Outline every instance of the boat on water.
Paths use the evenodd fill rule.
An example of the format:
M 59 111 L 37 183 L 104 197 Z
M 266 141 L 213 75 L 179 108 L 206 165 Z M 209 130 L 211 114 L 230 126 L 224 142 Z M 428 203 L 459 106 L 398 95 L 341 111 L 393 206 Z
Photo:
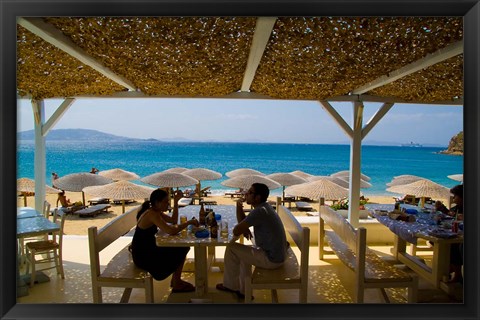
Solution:
M 402 147 L 422 147 L 422 145 L 418 143 L 416 143 L 412 141 L 409 143 L 405 144 L 401 144 Z

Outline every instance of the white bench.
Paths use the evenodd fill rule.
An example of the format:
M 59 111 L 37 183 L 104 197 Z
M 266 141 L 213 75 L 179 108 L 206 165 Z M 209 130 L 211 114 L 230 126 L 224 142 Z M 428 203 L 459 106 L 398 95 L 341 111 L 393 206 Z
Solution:
M 362 227 L 356 229 L 342 216 L 328 206 L 320 205 L 320 211 L 319 244 L 319 257 L 322 261 L 327 252 L 324 247 L 324 238 L 326 237 L 330 247 L 337 256 L 348 268 L 354 272 L 355 279 L 354 300 L 357 303 L 364 303 L 364 290 L 367 288 L 376 288 L 380 289 L 385 301 L 390 302 L 384 288 L 404 287 L 408 288 L 408 295 L 407 302 L 412 303 L 417 302 L 418 278 L 416 275 L 410 275 L 383 260 L 374 252 L 367 247 L 366 242 L 366 229 Z M 332 230 L 324 230 L 325 223 L 329 225 Z
M 135 266 L 131 254 L 126 246 L 112 258 L 103 271 L 101 271 L 99 253 L 105 248 L 119 238 L 130 231 L 136 224 L 136 216 L 140 207 L 137 207 L 119 216 L 97 231 L 97 226 L 88 227 L 88 232 L 93 299 L 93 303 L 102 303 L 102 287 L 118 287 L 125 288 L 124 292 L 119 303 L 128 303 L 132 288 L 141 288 L 145 289 L 145 299 L 146 303 L 154 303 L 153 288 L 153 281 L 151 275 L 147 272 Z
M 283 223 L 286 230 L 300 250 L 300 265 L 296 256 L 290 246 L 287 252 L 287 258 L 282 266 L 277 269 L 267 269 L 255 267 L 251 275 L 247 273 L 245 280 L 245 303 L 251 302 L 252 293 L 254 289 L 271 289 L 273 303 L 278 303 L 277 289 L 299 289 L 299 303 L 307 303 L 308 281 L 308 272 L 310 232 L 309 228 L 301 226 L 290 211 L 285 207 L 281 205 L 281 199 L 277 197 L 277 211 Z

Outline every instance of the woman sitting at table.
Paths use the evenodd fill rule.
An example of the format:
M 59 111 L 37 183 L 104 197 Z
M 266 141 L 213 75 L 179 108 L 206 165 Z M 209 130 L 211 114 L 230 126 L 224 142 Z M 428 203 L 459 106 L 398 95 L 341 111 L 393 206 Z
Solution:
M 184 223 L 177 225 L 178 215 L 178 201 L 183 195 L 181 191 L 176 191 L 174 195 L 174 204 L 172 216 L 165 214 L 169 206 L 169 196 L 167 192 L 160 189 L 155 189 L 150 196 L 150 201 L 145 201 L 137 215 L 137 224 L 133 238 L 131 248 L 133 260 L 136 266 L 149 272 L 155 280 L 162 280 L 172 275 L 170 286 L 172 287 L 172 292 L 190 292 L 195 290 L 195 287 L 191 284 L 182 280 L 181 275 L 186 256 L 190 248 L 188 247 L 158 247 L 156 244 L 155 234 L 157 233 L 157 227 L 169 235 L 175 235 L 190 225 L 198 226 L 198 221 L 194 218 Z

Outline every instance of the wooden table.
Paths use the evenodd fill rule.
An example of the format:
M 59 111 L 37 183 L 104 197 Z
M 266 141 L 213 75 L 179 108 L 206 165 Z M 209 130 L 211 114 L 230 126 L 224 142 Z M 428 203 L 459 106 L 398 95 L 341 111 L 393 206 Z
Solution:
M 208 292 L 208 271 L 213 261 L 215 246 L 226 246 L 232 238 L 232 232 L 233 228 L 236 224 L 235 206 L 218 205 L 213 208 L 215 213 L 221 214 L 222 220 L 228 222 L 229 232 L 228 238 L 221 238 L 219 234 L 218 239 L 204 238 L 196 238 L 191 232 L 182 233 L 172 236 L 159 231 L 156 236 L 156 242 L 157 246 L 174 247 L 193 247 L 195 260 L 195 279 L 196 295 L 199 297 L 205 296 Z M 179 215 L 185 214 L 189 220 L 194 216 L 198 220 L 198 213 L 201 207 L 195 204 L 179 209 Z
M 392 253 L 396 259 L 407 266 L 428 281 L 437 288 L 443 289 L 445 291 L 449 292 L 449 285 L 443 281 L 444 276 L 449 276 L 450 256 L 450 248 L 452 244 L 459 244 L 464 242 L 463 232 L 458 233 L 454 238 L 445 238 L 433 236 L 430 231 L 440 228 L 430 220 L 429 214 L 420 212 L 416 216 L 417 222 L 408 222 L 393 220 L 387 216 L 382 216 L 374 212 L 373 216 L 381 223 L 388 227 L 395 235 Z M 425 264 L 424 261 L 406 252 L 407 242 L 415 244 L 418 238 L 424 239 L 433 243 L 433 255 L 431 267 Z

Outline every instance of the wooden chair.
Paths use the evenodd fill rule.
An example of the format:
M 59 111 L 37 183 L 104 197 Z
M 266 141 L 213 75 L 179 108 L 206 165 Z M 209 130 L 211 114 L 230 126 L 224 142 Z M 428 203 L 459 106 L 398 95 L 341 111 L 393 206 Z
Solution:
M 24 256 L 26 251 L 25 250 L 25 243 L 32 241 L 37 241 L 42 239 L 46 240 L 48 239 L 48 235 L 40 236 L 38 236 L 26 238 L 20 238 L 18 242 L 19 246 L 19 251 L 22 257 L 23 256 Z M 43 210 L 43 214 L 45 218 L 49 219 L 50 211 L 51 204 L 47 201 L 44 201 Z
M 245 303 L 251 302 L 252 293 L 254 289 L 270 289 L 272 296 L 272 303 L 278 303 L 277 289 L 299 289 L 299 303 L 307 303 L 308 281 L 308 269 L 309 253 L 310 231 L 308 227 L 302 227 L 290 211 L 286 207 L 282 206 L 280 197 L 277 198 L 277 211 L 284 225 L 284 227 L 300 250 L 300 265 L 296 256 L 290 246 L 287 252 L 287 258 L 282 266 L 277 269 L 264 269 L 256 266 L 252 274 L 247 273 L 245 280 Z
M 35 281 L 36 271 L 57 268 L 57 274 L 60 274 L 63 280 L 65 278 L 63 266 L 62 252 L 63 232 L 66 214 L 60 211 L 54 212 L 54 221 L 59 227 L 59 231 L 53 232 L 51 238 L 38 241 L 31 241 L 25 244 L 26 251 L 27 273 L 28 275 L 30 264 L 32 267 L 32 271 L 30 279 L 30 287 L 32 287 Z M 50 264 L 48 266 L 40 269 L 35 266 L 38 264 L 44 264 L 46 263 Z M 37 259 L 38 255 L 42 256 Z
M 129 245 L 125 247 L 114 256 L 103 270 L 100 267 L 100 252 L 116 240 L 130 231 L 136 224 L 136 216 L 140 208 L 139 206 L 117 217 L 99 230 L 94 226 L 88 228 L 88 233 L 90 257 L 91 277 L 94 303 L 102 303 L 102 287 L 116 287 L 125 288 L 120 303 L 128 303 L 133 288 L 143 288 L 145 291 L 145 303 L 154 303 L 153 281 L 152 276 L 146 271 L 139 268 L 134 264 L 132 256 L 128 249 Z

